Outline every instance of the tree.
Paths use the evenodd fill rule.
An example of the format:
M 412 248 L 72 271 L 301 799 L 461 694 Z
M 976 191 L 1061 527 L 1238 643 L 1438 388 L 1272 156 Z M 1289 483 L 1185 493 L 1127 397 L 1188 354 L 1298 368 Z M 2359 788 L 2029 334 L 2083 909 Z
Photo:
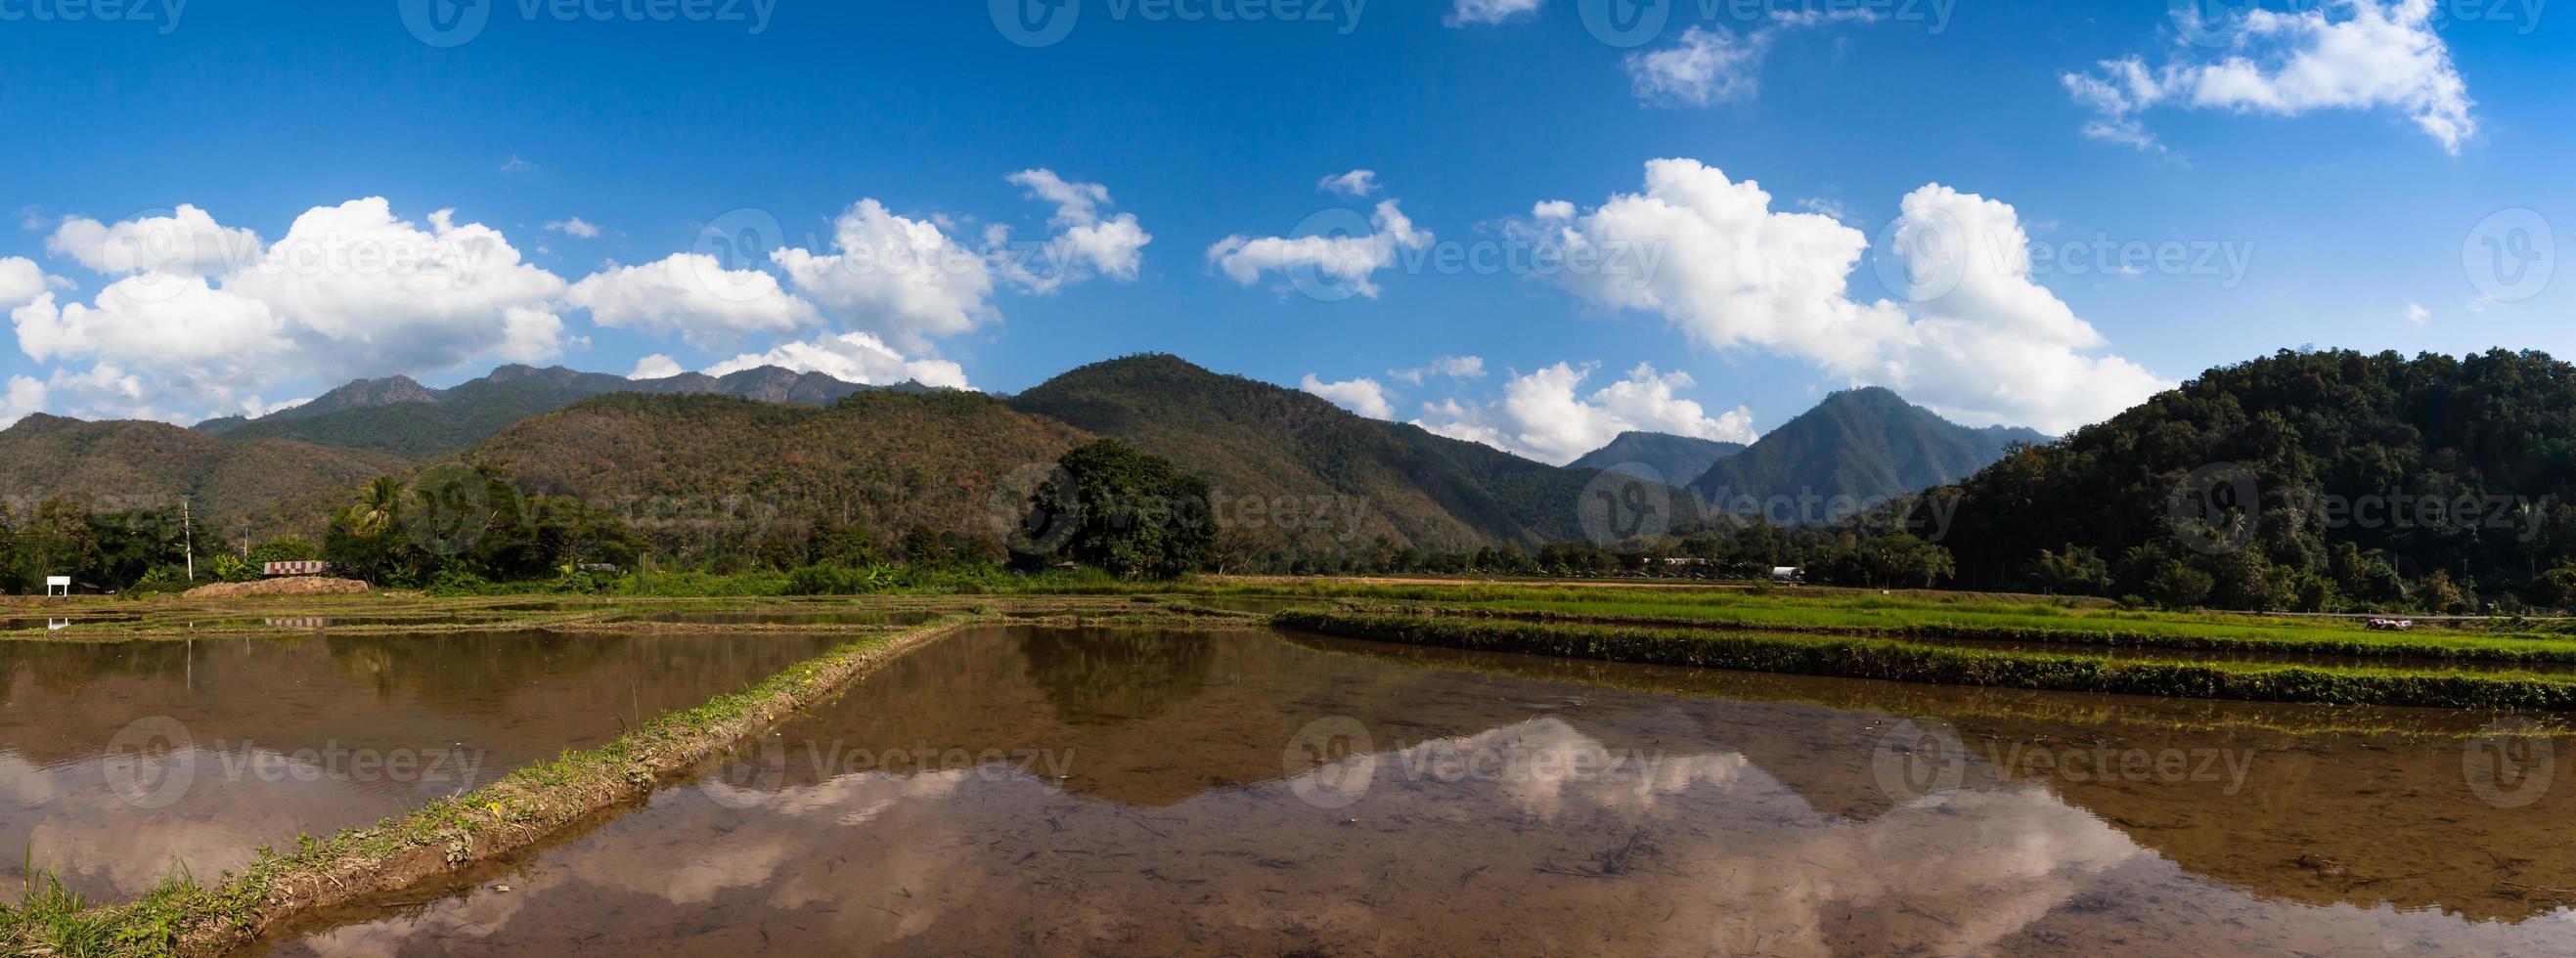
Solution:
M 1062 473 L 1040 484 L 1032 506 L 1047 515 L 1073 517 L 1075 525 L 1065 551 L 1076 560 L 1095 565 L 1121 578 L 1175 578 L 1203 566 L 1211 552 L 1216 530 L 1205 481 L 1182 472 L 1168 460 L 1140 452 L 1115 440 L 1101 440 L 1069 451 L 1059 461 Z
M 2092 595 L 2102 594 L 2110 585 L 2109 566 L 2094 549 L 2069 543 L 2060 551 L 2042 550 L 2026 574 L 2047 592 Z

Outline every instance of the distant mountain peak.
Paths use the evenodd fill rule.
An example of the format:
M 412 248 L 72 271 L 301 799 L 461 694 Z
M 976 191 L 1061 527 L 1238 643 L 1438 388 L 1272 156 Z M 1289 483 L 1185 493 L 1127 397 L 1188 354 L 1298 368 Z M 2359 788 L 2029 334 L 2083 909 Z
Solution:
M 1748 496 L 1770 508 L 1769 500 L 1830 501 L 1838 497 L 1865 505 L 1961 480 L 2000 458 L 2012 442 L 2045 443 L 2048 437 L 2023 427 L 1963 427 L 1880 386 L 1835 391 L 1810 410 L 1790 420 L 1741 453 L 1718 460 L 1690 485 L 1722 507 L 1735 508 Z M 1815 521 L 1839 517 L 1814 514 L 1799 521 Z

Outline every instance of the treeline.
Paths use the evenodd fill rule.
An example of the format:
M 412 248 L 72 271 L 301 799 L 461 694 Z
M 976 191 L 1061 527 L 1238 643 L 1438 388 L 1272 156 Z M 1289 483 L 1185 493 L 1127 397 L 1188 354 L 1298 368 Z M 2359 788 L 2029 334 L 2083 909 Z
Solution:
M 1978 589 L 2044 590 L 2126 598 L 2164 606 L 2307 611 L 2396 610 L 2454 613 L 2576 606 L 2576 399 L 2576 368 L 2540 353 L 2495 351 L 2469 356 L 2289 352 L 2216 370 L 2052 446 L 2023 447 L 1963 483 L 1922 497 L 1904 521 L 1913 529 L 1942 529 L 1940 541 L 1956 551 L 1959 584 Z

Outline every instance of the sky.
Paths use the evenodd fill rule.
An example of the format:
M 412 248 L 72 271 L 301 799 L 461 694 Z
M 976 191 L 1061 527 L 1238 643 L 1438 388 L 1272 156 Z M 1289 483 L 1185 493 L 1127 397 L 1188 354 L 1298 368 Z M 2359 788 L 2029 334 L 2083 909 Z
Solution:
M 1962 423 L 2077 429 L 2212 367 L 2305 347 L 2462 353 L 2500 347 L 2576 355 L 2576 174 L 2576 16 L 2538 0 L 2173 0 L 2172 4 L 1913 0 L 684 0 L 0 0 L 0 214 L 0 309 L 12 326 L 0 422 L 35 413 L 180 422 L 281 409 L 353 378 L 405 374 L 439 387 L 515 361 L 645 377 L 773 364 L 877 384 L 905 380 L 1014 393 L 1084 363 L 1149 351 L 1315 393 L 1358 412 L 1563 463 L 1631 428 L 1748 442 L 1840 388 L 1881 384 Z

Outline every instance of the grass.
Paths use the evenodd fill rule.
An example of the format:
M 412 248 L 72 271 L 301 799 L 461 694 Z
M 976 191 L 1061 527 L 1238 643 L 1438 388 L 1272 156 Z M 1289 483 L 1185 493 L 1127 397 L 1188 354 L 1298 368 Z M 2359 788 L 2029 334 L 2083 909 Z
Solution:
M 1402 615 L 1287 612 L 1273 618 L 1278 625 L 1344 637 L 1464 649 L 1748 671 L 2029 690 L 2235 700 L 2476 709 L 2576 710 L 2576 679 L 2521 673 L 2477 673 L 2131 660 L 1951 647 L 1889 639 L 1646 628 L 1577 623 L 1557 624 Z

